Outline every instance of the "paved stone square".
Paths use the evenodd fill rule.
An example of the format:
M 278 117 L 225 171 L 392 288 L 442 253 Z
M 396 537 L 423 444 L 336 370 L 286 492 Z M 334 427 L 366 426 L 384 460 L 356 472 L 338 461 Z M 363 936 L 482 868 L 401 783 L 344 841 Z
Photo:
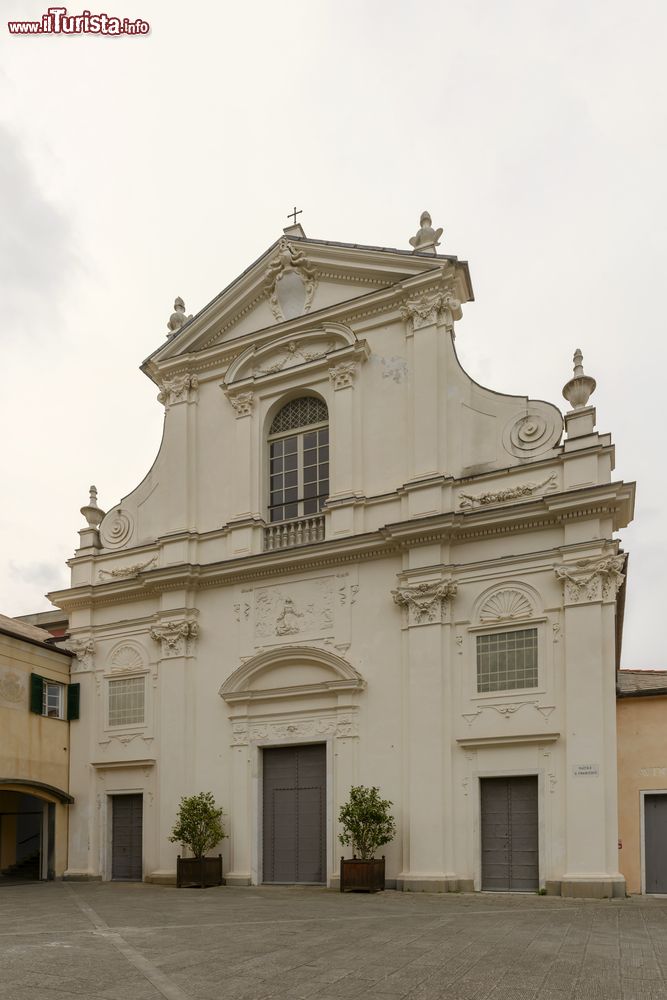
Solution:
M 37 883 L 0 888 L 0 1000 L 64 1000 L 68 998 L 119 1000 L 281 1000 L 363 998 L 367 1000 L 570 1000 L 667 1000 L 667 899 L 580 901 L 525 895 L 344 894 L 317 888 L 223 888 L 179 890 L 134 883 L 87 884 Z

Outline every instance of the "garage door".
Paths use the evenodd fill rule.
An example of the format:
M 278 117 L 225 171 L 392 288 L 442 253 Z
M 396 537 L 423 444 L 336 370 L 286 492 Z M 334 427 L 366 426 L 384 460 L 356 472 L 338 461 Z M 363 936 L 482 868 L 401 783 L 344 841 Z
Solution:
M 536 891 L 539 885 L 538 862 L 538 808 L 537 777 L 481 778 L 482 889 L 496 891 Z
M 141 880 L 143 875 L 142 858 L 143 796 L 139 794 L 112 796 L 112 880 Z
M 268 749 L 263 750 L 263 881 L 275 883 L 326 883 L 326 843 L 325 832 L 326 810 L 326 748 L 324 744 Z
M 645 893 L 667 894 L 667 794 L 645 795 L 644 800 L 645 868 Z

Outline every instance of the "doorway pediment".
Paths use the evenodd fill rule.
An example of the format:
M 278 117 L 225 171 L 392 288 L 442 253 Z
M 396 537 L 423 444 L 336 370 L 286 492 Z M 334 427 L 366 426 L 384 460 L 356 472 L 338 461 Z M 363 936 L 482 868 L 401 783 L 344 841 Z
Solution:
M 279 650 L 264 651 L 245 662 L 224 682 L 219 691 L 220 696 L 230 705 L 307 696 L 362 691 L 367 684 L 355 668 L 341 657 L 328 651 L 312 647 L 286 647 Z

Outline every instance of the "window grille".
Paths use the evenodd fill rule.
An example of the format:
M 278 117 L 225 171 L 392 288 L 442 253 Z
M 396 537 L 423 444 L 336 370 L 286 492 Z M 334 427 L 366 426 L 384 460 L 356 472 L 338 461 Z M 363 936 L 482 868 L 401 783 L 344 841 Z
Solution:
M 477 692 L 481 693 L 537 687 L 538 683 L 537 638 L 537 628 L 487 635 L 478 635 L 477 640 Z
M 274 419 L 270 430 L 270 434 L 282 433 L 290 430 L 328 421 L 328 410 L 324 401 L 314 397 L 302 397 L 293 400 L 283 406 Z
M 143 724 L 145 715 L 145 682 L 144 677 L 110 680 L 109 687 L 108 722 L 110 726 Z

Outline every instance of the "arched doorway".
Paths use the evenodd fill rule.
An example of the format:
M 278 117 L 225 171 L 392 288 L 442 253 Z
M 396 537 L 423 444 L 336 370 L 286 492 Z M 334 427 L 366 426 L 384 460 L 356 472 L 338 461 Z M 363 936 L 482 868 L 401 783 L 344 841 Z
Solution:
M 343 796 L 354 782 L 356 770 L 359 701 L 366 685 L 358 671 L 342 657 L 321 647 L 287 646 L 265 650 L 244 662 L 223 684 L 219 693 L 228 706 L 233 752 L 231 790 L 231 869 L 227 876 L 227 884 L 272 883 L 330 883 L 335 876 L 335 818 Z
M 50 879 L 55 877 L 58 861 L 56 857 L 56 837 L 57 813 L 60 813 L 61 839 L 67 836 L 63 814 L 65 806 L 74 800 L 68 794 L 59 789 L 40 783 L 17 779 L 0 779 L 0 883 L 5 884 Z

